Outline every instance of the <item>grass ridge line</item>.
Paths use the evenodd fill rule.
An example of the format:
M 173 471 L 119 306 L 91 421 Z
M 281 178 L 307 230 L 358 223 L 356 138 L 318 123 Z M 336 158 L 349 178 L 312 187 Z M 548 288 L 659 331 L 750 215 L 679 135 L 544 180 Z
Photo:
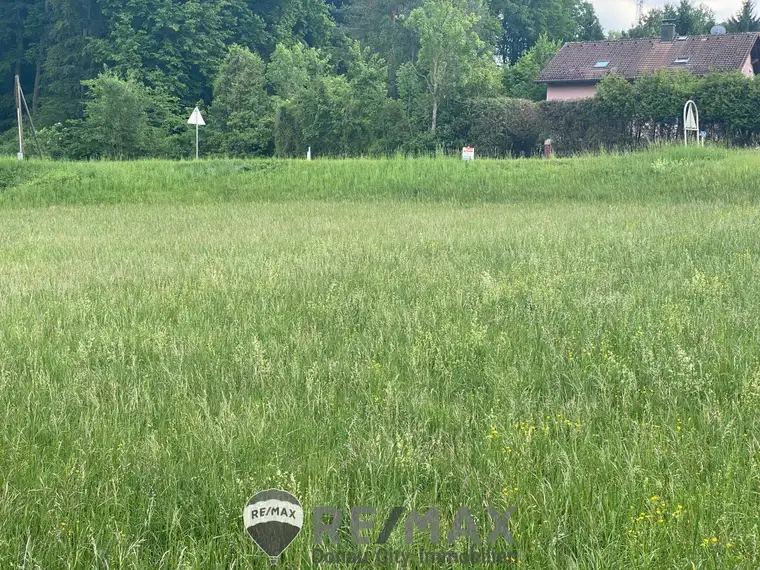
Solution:
M 366 201 L 389 200 L 470 204 L 569 201 L 623 203 L 644 201 L 674 203 L 713 201 L 732 203 L 754 202 L 760 194 L 760 155 L 757 151 L 668 147 L 639 153 L 595 155 L 568 159 L 479 160 L 469 164 L 452 158 L 320 160 L 265 159 L 247 160 L 223 159 L 194 162 L 177 162 L 154 160 L 130 162 L 67 162 L 31 161 L 21 164 L 11 159 L 0 159 L 0 208 L 108 204 L 194 204 L 228 202 L 273 202 L 299 200 L 340 201 Z

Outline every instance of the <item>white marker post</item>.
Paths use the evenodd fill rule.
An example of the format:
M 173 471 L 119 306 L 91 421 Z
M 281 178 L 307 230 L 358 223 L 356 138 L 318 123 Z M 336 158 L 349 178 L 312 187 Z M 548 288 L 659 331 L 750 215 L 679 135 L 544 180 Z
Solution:
M 699 124 L 699 114 L 695 101 L 689 100 L 684 107 L 684 138 L 685 146 L 688 146 L 688 132 L 695 132 L 697 139 L 697 146 L 704 146 L 704 140 L 701 136 L 701 132 Z
M 199 126 L 205 126 L 205 122 L 198 107 L 196 107 L 192 113 L 188 121 L 188 124 L 194 124 L 196 128 L 196 160 L 200 159 L 199 158 Z
M 311 147 L 309 146 L 307 150 L 307 161 L 310 161 L 312 158 Z

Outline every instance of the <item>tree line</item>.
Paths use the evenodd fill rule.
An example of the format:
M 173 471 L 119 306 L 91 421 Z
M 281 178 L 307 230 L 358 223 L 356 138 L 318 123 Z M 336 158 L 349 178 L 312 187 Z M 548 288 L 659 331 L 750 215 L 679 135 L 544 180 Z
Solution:
M 65 158 L 189 157 L 194 134 L 185 124 L 189 111 L 198 104 L 208 119 L 202 135 L 205 154 L 236 156 L 302 155 L 307 145 L 323 156 L 426 151 L 459 145 L 473 127 L 462 123 L 483 100 L 521 99 L 539 101 L 545 98 L 545 87 L 535 84 L 536 75 L 565 41 L 598 40 L 606 37 L 591 2 L 582 0 L 149 0 L 11 0 L 0 25 L 0 133 L 0 150 L 12 152 L 14 133 L 13 75 L 19 74 L 47 155 Z M 658 35 L 662 17 L 679 19 L 679 33 L 706 33 L 716 20 L 710 9 L 682 0 L 652 12 L 624 34 L 631 37 Z M 725 25 L 748 31 L 760 28 L 752 0 L 747 0 L 743 9 Z
M 670 19 L 675 22 L 678 35 L 701 35 L 708 34 L 713 26 L 721 24 L 725 27 L 728 33 L 743 33 L 760 31 L 760 19 L 756 12 L 755 0 L 744 0 L 738 13 L 732 16 L 724 22 L 718 22 L 713 11 L 704 4 L 696 5 L 688 0 L 679 0 L 678 4 L 666 4 L 661 8 L 655 8 L 648 11 L 637 25 L 627 31 L 621 33 L 621 37 L 634 38 L 641 38 L 659 35 L 662 19 Z

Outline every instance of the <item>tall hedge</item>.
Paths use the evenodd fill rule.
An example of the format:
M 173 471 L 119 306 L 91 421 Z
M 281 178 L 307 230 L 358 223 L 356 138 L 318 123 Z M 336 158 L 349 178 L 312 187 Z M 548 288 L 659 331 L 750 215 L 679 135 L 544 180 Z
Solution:
M 601 149 L 629 148 L 637 145 L 628 121 L 622 120 L 605 109 L 598 99 L 586 99 L 588 100 L 543 102 L 539 104 L 541 120 L 541 131 L 544 137 L 552 140 L 555 151 L 560 155 L 569 155 L 584 152 L 597 151 Z
M 632 83 L 619 76 L 608 76 L 598 85 L 598 96 L 593 99 L 533 103 L 525 100 L 501 98 L 474 100 L 467 118 L 469 142 L 478 148 L 480 156 L 533 155 L 540 153 L 543 140 L 551 138 L 558 155 L 569 155 L 606 149 L 631 149 L 657 142 L 671 142 L 683 139 L 683 109 L 687 100 L 694 99 L 700 109 L 701 129 L 710 140 L 733 146 L 760 145 L 760 78 L 748 79 L 740 73 L 715 73 L 699 78 L 687 73 L 669 73 L 661 71 L 646 76 Z
M 540 109 L 537 104 L 529 100 L 502 98 L 475 100 L 470 107 L 468 119 L 470 144 L 477 147 L 479 156 L 501 157 L 508 156 L 531 156 L 539 149 L 542 134 Z

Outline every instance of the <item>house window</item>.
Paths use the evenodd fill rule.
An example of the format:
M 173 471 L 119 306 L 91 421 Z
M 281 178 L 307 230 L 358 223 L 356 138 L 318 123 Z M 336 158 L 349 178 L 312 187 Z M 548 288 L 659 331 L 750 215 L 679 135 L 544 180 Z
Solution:
M 598 61 L 594 66 L 594 68 L 606 68 L 609 66 L 610 62 L 608 61 Z
M 689 63 L 690 59 L 691 58 L 679 58 L 674 61 L 674 64 L 679 65 L 684 65 Z

